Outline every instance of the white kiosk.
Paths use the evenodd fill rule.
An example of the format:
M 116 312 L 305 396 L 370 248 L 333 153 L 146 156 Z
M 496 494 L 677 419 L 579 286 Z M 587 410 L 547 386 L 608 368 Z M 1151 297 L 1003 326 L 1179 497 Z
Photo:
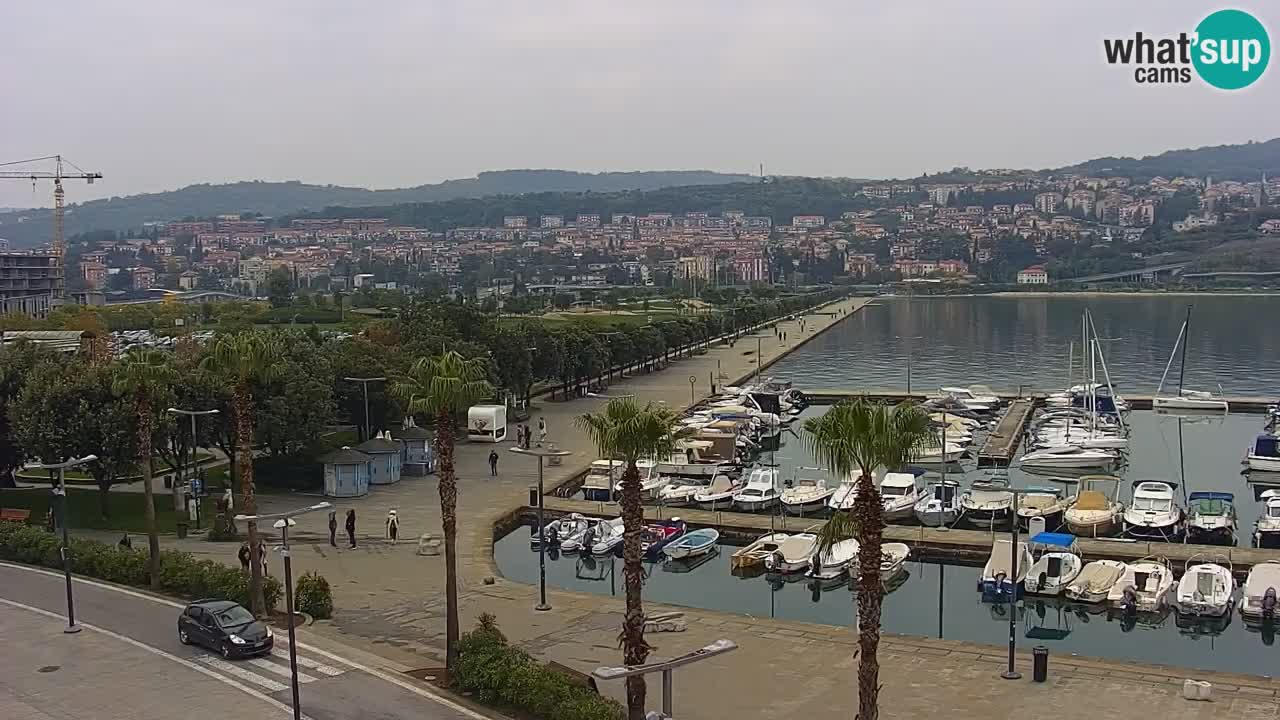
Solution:
M 473 406 L 468 410 L 467 439 L 473 442 L 485 442 L 496 443 L 504 441 L 507 436 L 507 427 L 506 406 L 497 404 L 482 404 Z

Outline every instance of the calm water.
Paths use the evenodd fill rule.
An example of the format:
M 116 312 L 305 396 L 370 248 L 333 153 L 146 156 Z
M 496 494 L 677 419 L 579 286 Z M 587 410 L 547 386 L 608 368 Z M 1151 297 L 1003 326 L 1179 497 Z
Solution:
M 1241 395 L 1280 395 L 1280 296 L 1214 297 L 1115 296 L 1087 298 L 1066 295 L 1047 298 L 983 297 L 939 298 L 882 297 L 776 364 L 771 373 L 810 388 L 905 388 L 907 351 L 911 348 L 912 390 L 933 391 L 940 385 L 987 384 L 996 388 L 1061 389 L 1066 383 L 1070 342 L 1075 341 L 1078 369 L 1081 312 L 1088 307 L 1093 313 L 1112 378 L 1121 393 L 1149 394 L 1156 389 L 1177 337 L 1188 303 L 1193 305 L 1186 386 Z M 1169 375 L 1176 382 L 1177 362 Z

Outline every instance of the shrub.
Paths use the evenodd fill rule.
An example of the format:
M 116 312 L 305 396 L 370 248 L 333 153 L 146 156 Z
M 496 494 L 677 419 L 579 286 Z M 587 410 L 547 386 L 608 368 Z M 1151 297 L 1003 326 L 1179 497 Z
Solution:
M 330 585 L 324 577 L 312 571 L 304 574 L 297 580 L 295 591 L 295 605 L 298 610 L 318 619 L 326 619 L 332 616 L 333 604 Z
M 211 597 L 230 599 L 248 607 L 248 579 L 241 571 L 210 560 L 198 559 L 189 553 L 168 550 L 162 551 L 160 581 L 162 590 L 173 595 L 193 599 Z M 149 588 L 147 554 L 145 550 L 129 549 L 94 541 L 71 538 L 70 548 L 73 572 L 85 576 L 140 588 Z M 0 522 L 0 559 L 58 569 L 62 567 L 59 551 L 60 538 L 41 529 L 11 522 Z M 278 606 L 283 586 L 275 577 L 267 577 L 264 581 L 264 596 L 268 612 Z
M 463 635 L 458 646 L 459 658 L 450 679 L 458 689 L 469 692 L 480 702 L 516 710 L 519 714 L 545 720 L 621 720 L 624 711 L 618 703 L 574 682 L 569 676 L 543 665 L 523 651 L 510 646 L 491 615 L 485 614 L 480 617 L 475 629 Z

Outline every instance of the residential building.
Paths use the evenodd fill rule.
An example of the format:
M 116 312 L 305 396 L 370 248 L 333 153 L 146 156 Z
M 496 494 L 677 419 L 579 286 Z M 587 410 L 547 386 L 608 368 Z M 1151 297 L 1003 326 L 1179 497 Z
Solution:
M 750 256 L 748 257 L 734 257 L 733 262 L 733 270 L 735 278 L 740 282 L 747 283 L 766 282 L 769 277 L 768 261 L 762 256 Z
M 265 259 L 258 257 L 251 257 L 239 261 L 238 276 L 239 280 L 248 286 L 250 294 L 257 296 L 260 290 L 265 288 L 270 269 Z
M 197 287 L 199 280 L 199 274 L 193 271 L 185 271 L 179 275 L 178 280 L 179 289 L 184 290 L 193 290 Z
M 689 278 L 710 279 L 713 273 L 714 263 L 712 257 L 704 256 L 697 256 L 680 257 L 677 262 L 676 275 L 681 278 Z
M 1035 265 L 1024 269 L 1017 273 L 1016 280 L 1017 284 L 1028 284 L 1043 285 L 1048 284 L 1049 281 L 1047 272 L 1043 266 L 1039 265 Z
M 564 227 L 564 221 L 563 216 L 557 215 L 542 215 L 540 221 L 540 227 L 547 229 Z
M 82 276 L 87 286 L 92 289 L 98 289 L 104 286 L 107 275 L 107 266 L 100 262 L 82 262 L 80 264 Z
M 1034 195 L 1034 206 L 1036 210 L 1042 213 L 1049 214 L 1056 212 L 1063 202 L 1063 196 L 1055 192 L 1046 192 Z
M 149 267 L 141 266 L 132 269 L 131 274 L 131 282 L 133 290 L 145 290 L 155 287 L 157 274 L 155 270 Z
M 825 224 L 825 217 L 820 215 L 798 215 L 792 217 L 791 226 L 798 228 L 822 228 Z
M 0 313 L 19 313 L 41 318 L 47 315 L 55 299 L 63 298 L 64 292 L 64 277 L 59 256 L 49 253 L 2 253 L 0 257 Z
M 599 214 L 579 214 L 576 219 L 576 226 L 583 229 L 600 227 L 601 223 L 601 219 Z
M 520 229 L 528 227 L 528 218 L 525 216 L 505 216 L 503 219 L 503 227 L 506 228 Z

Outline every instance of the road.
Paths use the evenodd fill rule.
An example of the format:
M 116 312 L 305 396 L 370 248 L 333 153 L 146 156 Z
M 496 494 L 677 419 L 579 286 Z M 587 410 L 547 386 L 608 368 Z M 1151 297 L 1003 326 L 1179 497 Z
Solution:
M 87 580 L 74 580 L 76 616 L 84 629 L 80 634 L 65 635 L 65 583 L 60 575 L 0 562 L 0 638 L 4 638 L 4 652 L 0 653 L 0 717 L 48 720 L 77 717 L 111 720 L 167 720 L 197 709 L 215 709 L 244 718 L 286 718 L 292 716 L 287 636 L 277 631 L 274 654 L 253 660 L 226 661 L 206 650 L 182 645 L 176 637 L 176 620 L 181 604 Z M 301 704 L 304 717 L 318 720 L 485 720 L 489 717 L 453 702 L 417 680 L 345 657 L 330 644 L 323 648 L 298 641 Z

